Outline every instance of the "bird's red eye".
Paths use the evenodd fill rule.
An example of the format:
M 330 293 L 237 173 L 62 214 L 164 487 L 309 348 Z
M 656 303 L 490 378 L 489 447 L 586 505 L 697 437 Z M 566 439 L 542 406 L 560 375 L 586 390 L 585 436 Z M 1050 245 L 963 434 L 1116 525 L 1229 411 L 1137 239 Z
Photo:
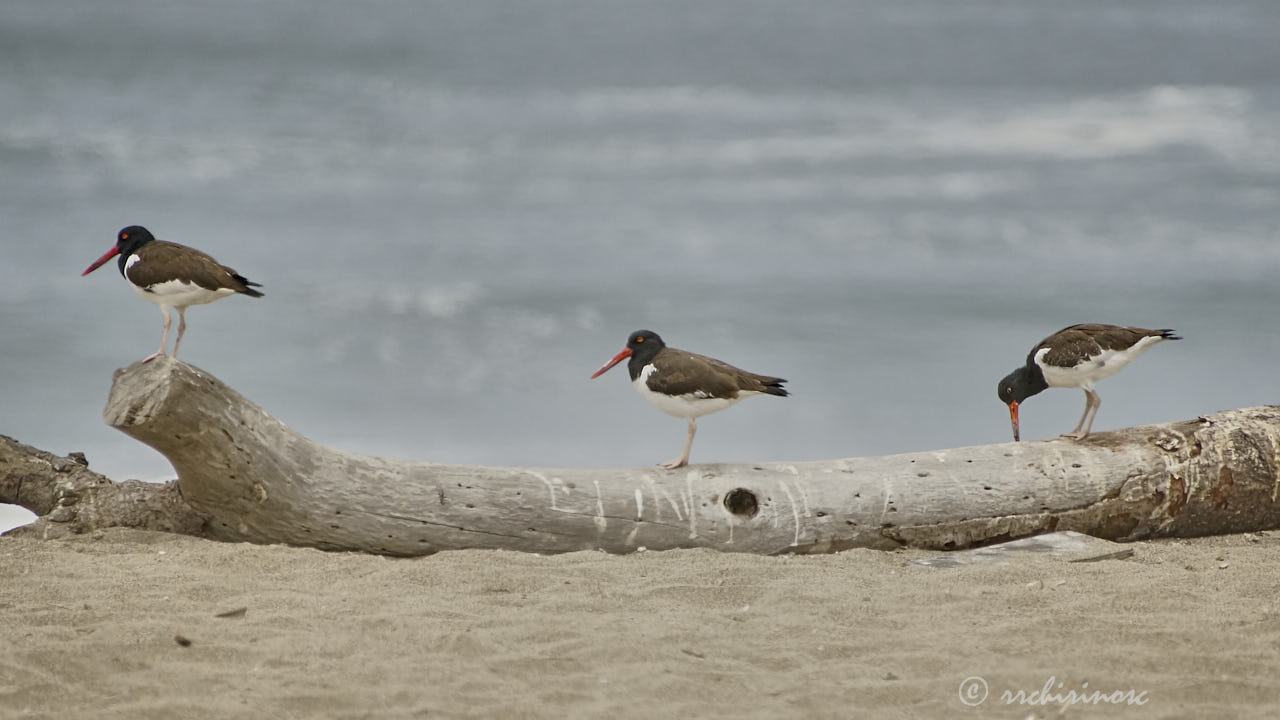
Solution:
M 121 239 L 128 239 L 128 237 L 129 237 L 127 233 L 121 233 L 120 238 Z
M 637 336 L 634 341 L 634 342 L 638 343 L 642 343 L 644 341 L 644 337 L 642 336 Z

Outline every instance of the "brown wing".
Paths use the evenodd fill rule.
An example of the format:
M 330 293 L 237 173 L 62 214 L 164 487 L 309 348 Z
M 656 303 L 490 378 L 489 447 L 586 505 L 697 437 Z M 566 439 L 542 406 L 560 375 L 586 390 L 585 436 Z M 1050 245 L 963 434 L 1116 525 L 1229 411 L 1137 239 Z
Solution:
M 126 269 L 126 277 L 141 288 L 181 278 L 190 281 L 207 290 L 228 289 L 253 296 L 261 296 L 260 292 L 249 287 L 258 285 L 239 275 L 232 269 L 222 265 L 209 255 L 193 248 L 165 241 L 152 241 L 139 250 L 141 261 Z
M 1060 367 L 1073 367 L 1096 356 L 1105 350 L 1123 350 L 1129 348 L 1145 337 L 1156 336 L 1168 337 L 1169 331 L 1099 324 L 1081 324 L 1068 327 L 1046 338 L 1033 349 L 1028 357 L 1028 364 L 1032 363 L 1035 354 L 1045 347 L 1051 348 L 1042 360 L 1045 364 Z
M 649 388 L 657 392 L 673 395 L 697 394 L 705 397 L 734 398 L 742 391 L 751 391 L 783 396 L 788 394 L 781 386 L 783 379 L 750 373 L 716 359 L 669 347 L 662 350 L 652 363 L 658 369 L 648 380 Z

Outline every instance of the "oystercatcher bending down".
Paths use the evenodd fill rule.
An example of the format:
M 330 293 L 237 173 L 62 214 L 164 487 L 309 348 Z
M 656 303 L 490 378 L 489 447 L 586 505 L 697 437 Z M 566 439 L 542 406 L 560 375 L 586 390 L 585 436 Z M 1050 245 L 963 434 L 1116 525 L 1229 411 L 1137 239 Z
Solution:
M 789 394 L 782 386 L 784 379 L 750 373 L 715 359 L 666 346 L 655 332 L 640 330 L 631 334 L 624 349 L 594 373 L 591 378 L 598 377 L 623 360 L 629 358 L 628 368 L 633 384 L 642 395 L 660 410 L 670 415 L 688 419 L 688 433 L 681 457 L 659 465 L 669 470 L 688 465 L 691 446 L 696 432 L 695 418 L 725 409 L 752 395 L 765 394 L 784 397 Z
M 1086 396 L 1086 405 L 1077 427 L 1063 436 L 1080 439 L 1088 435 L 1095 415 L 1100 405 L 1100 397 L 1094 390 L 1094 383 L 1118 372 L 1130 362 L 1160 341 L 1182 339 L 1170 329 L 1148 329 L 1100 324 L 1078 324 L 1063 329 L 1044 339 L 1028 355 L 1026 365 L 1017 369 L 999 382 L 998 396 L 1009 408 L 1015 442 L 1020 439 L 1018 410 L 1021 402 L 1049 387 L 1082 388 Z
M 118 232 L 117 244 L 83 272 L 83 277 L 118 255 L 118 265 L 122 275 L 140 296 L 160 306 L 164 317 L 164 329 L 160 349 L 141 361 L 146 362 L 165 354 L 168 333 L 171 325 L 170 308 L 176 308 L 180 319 L 173 355 L 175 359 L 186 327 L 185 312 L 188 306 L 208 303 L 233 294 L 244 294 L 255 298 L 264 294 L 252 288 L 260 286 L 219 263 L 207 254 L 183 245 L 158 240 L 143 226 L 129 226 Z

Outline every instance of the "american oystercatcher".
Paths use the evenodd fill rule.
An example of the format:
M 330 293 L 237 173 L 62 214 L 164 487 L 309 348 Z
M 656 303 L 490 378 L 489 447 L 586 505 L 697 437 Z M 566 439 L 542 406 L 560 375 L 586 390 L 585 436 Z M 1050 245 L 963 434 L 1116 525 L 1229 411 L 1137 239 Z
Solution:
M 598 377 L 626 358 L 631 379 L 637 390 L 658 409 L 670 415 L 688 419 L 688 433 L 681 457 L 659 465 L 667 470 L 687 466 L 691 447 L 696 431 L 695 418 L 725 409 L 752 395 L 764 394 L 785 397 L 789 394 L 782 386 L 784 379 L 750 373 L 715 359 L 666 346 L 655 332 L 640 329 L 629 336 L 626 347 L 593 374 L 592 379 Z
M 259 298 L 264 294 L 252 288 L 260 286 L 219 263 L 207 254 L 183 245 L 158 240 L 143 226 L 129 226 L 119 231 L 115 246 L 87 268 L 81 276 L 89 274 L 117 255 L 120 272 L 134 290 L 144 298 L 159 305 L 164 315 L 164 328 L 160 349 L 141 361 L 147 362 L 165 353 L 171 321 L 169 308 L 176 308 L 180 319 L 173 355 L 175 359 L 185 330 L 185 310 L 192 305 L 209 303 L 226 296 L 239 293 Z
M 1162 341 L 1182 339 L 1170 329 L 1148 329 L 1100 324 L 1078 324 L 1063 329 L 1046 338 L 1034 347 L 1027 357 L 1026 365 L 1017 369 L 1001 380 L 998 387 L 998 396 L 1009 408 L 1015 442 L 1020 439 L 1018 410 L 1021 402 L 1049 387 L 1082 388 L 1086 396 L 1086 408 L 1074 430 L 1062 436 L 1081 439 L 1088 435 L 1095 415 L 1100 405 L 1100 397 L 1094 390 L 1094 383 L 1118 372 L 1152 346 Z

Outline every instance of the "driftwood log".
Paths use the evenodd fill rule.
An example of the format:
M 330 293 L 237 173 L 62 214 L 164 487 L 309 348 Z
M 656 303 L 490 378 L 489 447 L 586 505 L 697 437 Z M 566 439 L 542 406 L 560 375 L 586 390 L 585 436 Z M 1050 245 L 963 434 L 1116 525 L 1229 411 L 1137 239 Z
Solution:
M 40 463 L 7 446 L 0 458 L 0 501 L 21 504 L 41 515 L 44 526 L 60 520 L 79 532 L 113 523 L 163 529 L 220 539 L 410 556 L 450 549 L 493 548 L 549 553 L 594 549 L 616 552 L 696 547 L 769 554 L 837 551 L 857 547 L 963 548 L 1066 529 L 1116 541 L 1280 529 L 1280 407 L 1266 406 L 1227 411 L 1191 420 L 1098 433 L 1081 442 L 1062 439 L 981 446 L 889 456 L 788 463 L 702 464 L 675 471 L 652 469 L 547 469 L 467 466 L 392 460 L 331 449 L 311 442 L 201 369 L 164 357 L 117 371 L 104 415 L 107 423 L 167 456 L 179 478 L 169 485 L 116 484 L 51 455 L 42 461 L 60 485 L 38 481 Z
M 88 462 L 80 452 L 63 457 L 25 445 L 9 437 L 0 435 L 0 502 L 24 507 L 39 516 L 36 523 L 13 532 L 36 532 L 45 537 L 56 537 L 119 526 L 204 536 L 205 519 L 183 501 L 176 483 L 155 484 L 132 480 L 119 483 L 88 469 Z

